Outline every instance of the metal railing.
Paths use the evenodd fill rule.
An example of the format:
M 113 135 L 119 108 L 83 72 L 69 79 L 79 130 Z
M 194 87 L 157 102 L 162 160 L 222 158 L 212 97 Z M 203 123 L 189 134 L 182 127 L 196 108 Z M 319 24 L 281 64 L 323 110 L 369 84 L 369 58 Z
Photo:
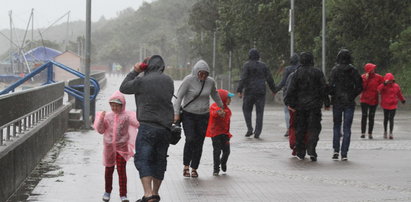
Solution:
M 58 103 L 62 101 L 63 97 L 62 97 L 45 105 L 30 113 L 16 119 L 2 126 L 0 126 L 0 146 L 6 145 L 5 144 L 5 142 L 17 137 L 20 135 L 23 135 L 33 127 L 44 120 L 58 108 Z
M 63 64 L 51 60 L 46 63 L 35 69 L 35 70 L 28 74 L 0 92 L 0 95 L 6 94 L 10 92 L 14 92 L 14 90 L 25 82 L 32 78 L 36 75 L 45 70 L 47 70 L 47 80 L 43 85 L 49 84 L 52 83 L 56 83 L 53 78 L 53 66 L 59 67 L 60 68 L 76 76 L 84 79 L 85 75 L 82 73 L 72 69 L 69 67 Z M 74 88 L 78 88 L 79 86 L 65 86 L 64 91 L 66 92 L 77 99 L 84 101 L 84 93 Z M 90 83 L 92 87 L 93 85 L 94 91 L 93 89 L 93 94 L 90 95 L 90 100 L 94 100 L 99 92 L 100 88 L 98 81 L 93 78 L 90 78 Z M 81 86 L 79 87 L 84 87 L 84 85 L 79 85 Z

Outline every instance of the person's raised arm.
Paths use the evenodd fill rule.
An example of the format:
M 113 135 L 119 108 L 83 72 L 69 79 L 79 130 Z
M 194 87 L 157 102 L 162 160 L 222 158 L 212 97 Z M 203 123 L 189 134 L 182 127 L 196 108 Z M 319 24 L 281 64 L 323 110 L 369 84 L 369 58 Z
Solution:
M 139 79 L 138 75 L 143 71 L 140 68 L 140 63 L 138 63 L 134 65 L 134 69 L 128 74 L 127 75 L 123 81 L 119 89 L 121 93 L 126 94 L 135 94 L 137 93 L 137 89 L 136 86 L 138 86 Z

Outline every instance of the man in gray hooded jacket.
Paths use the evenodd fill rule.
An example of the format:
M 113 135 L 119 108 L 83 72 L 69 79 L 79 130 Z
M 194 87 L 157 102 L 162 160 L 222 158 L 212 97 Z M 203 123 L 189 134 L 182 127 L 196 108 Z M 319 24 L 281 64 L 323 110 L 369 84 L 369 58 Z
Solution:
M 139 172 L 144 191 L 144 197 L 138 201 L 161 200 L 158 192 L 163 179 L 167 164 L 167 153 L 169 145 L 170 129 L 173 122 L 173 107 L 171 102 L 174 91 L 173 80 L 167 75 L 163 74 L 165 67 L 163 59 L 158 55 L 154 55 L 149 58 L 146 64 L 136 64 L 133 71 L 128 74 L 121 84 L 120 91 L 125 94 L 134 94 L 137 108 L 137 118 L 140 124 L 135 146 L 136 150 L 134 158 L 135 165 Z M 147 66 L 142 76 L 143 66 Z
M 275 85 L 270 71 L 264 62 L 259 61 L 260 57 L 258 51 L 254 48 L 249 51 L 249 59 L 243 66 L 241 77 L 237 91 L 240 98 L 242 98 L 244 93 L 243 106 L 243 112 L 247 127 L 247 132 L 245 136 L 250 137 L 254 133 L 254 138 L 259 138 L 262 131 L 263 123 L 263 118 L 265 102 L 266 86 L 266 82 L 267 82 L 271 91 L 275 94 Z M 256 124 L 254 132 L 251 121 L 252 112 L 254 104 L 256 107 Z

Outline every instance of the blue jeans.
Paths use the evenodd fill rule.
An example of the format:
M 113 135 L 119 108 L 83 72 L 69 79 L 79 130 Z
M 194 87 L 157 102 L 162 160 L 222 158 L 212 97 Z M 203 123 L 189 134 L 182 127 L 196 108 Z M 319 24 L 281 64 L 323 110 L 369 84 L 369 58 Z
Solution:
M 341 154 L 342 156 L 346 156 L 348 152 L 350 143 L 351 133 L 351 127 L 353 119 L 354 114 L 355 106 L 342 106 L 334 105 L 333 108 L 333 146 L 334 152 L 338 152 L 341 150 Z M 341 127 L 343 118 L 344 118 L 343 129 L 343 134 L 341 134 Z M 342 140 L 341 149 L 340 147 L 340 139 L 342 135 Z
M 285 105 L 284 108 L 284 115 L 285 115 L 284 117 L 286 125 L 287 131 L 288 131 L 290 123 L 290 113 L 288 108 L 289 107 Z
M 166 169 L 167 163 L 167 153 L 169 145 L 170 131 L 165 128 L 155 127 L 142 123 L 141 123 L 139 128 L 138 133 L 136 140 L 135 147 L 134 163 L 136 167 L 139 172 L 140 178 L 151 176 L 160 180 L 163 180 Z

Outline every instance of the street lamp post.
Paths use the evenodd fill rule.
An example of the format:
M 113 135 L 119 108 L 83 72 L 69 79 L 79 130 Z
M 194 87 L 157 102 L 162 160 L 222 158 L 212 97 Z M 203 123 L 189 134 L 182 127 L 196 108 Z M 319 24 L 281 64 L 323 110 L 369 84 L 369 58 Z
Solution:
M 291 3 L 289 15 L 289 24 L 290 40 L 290 56 L 292 56 L 294 52 L 294 0 L 291 0 Z
M 326 23 L 325 0 L 322 0 L 322 70 L 325 76 L 326 74 L 325 70 L 326 64 L 326 31 Z
M 85 73 L 84 86 L 84 99 L 83 116 L 85 130 L 90 128 L 90 122 L 89 118 L 90 114 L 90 65 L 91 37 L 91 0 L 87 0 L 86 7 L 86 40 L 85 49 L 86 47 L 85 56 L 85 70 L 84 75 Z

